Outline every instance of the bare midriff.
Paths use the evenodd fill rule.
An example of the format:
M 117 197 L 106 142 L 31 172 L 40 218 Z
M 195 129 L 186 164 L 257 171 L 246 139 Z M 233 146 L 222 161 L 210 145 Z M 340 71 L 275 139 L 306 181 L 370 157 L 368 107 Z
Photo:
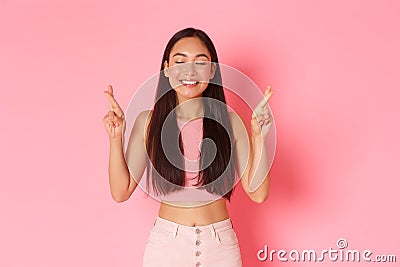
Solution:
M 227 219 L 229 218 L 229 216 L 226 204 L 226 198 L 221 198 L 210 203 L 201 205 L 184 205 L 186 206 L 173 205 L 162 202 L 161 203 L 158 215 L 160 217 L 170 221 L 176 222 L 176 223 L 188 226 L 197 226 L 206 225 Z
M 162 200 L 159 211 L 158 216 L 164 219 L 180 224 L 188 226 L 197 226 L 206 225 L 224 220 L 229 218 L 229 216 L 226 204 L 226 198 L 213 198 L 213 201 L 203 202 L 168 202 Z M 185 159 L 192 160 L 196 165 L 190 164 L 194 170 L 199 169 L 199 163 L 200 153 L 199 146 L 203 136 L 202 123 L 202 118 L 186 122 L 179 119 L 177 122 L 180 128 L 183 142 L 185 149 L 184 153 Z M 191 180 L 198 177 L 198 172 L 194 171 L 185 173 L 185 187 L 195 187 Z M 184 165 L 187 166 L 186 160 Z M 193 181 L 195 184 L 197 181 Z

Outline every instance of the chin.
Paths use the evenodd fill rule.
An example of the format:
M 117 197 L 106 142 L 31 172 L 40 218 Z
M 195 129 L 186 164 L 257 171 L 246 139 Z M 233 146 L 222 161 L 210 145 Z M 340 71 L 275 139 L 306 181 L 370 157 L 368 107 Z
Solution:
M 179 87 L 175 89 L 176 93 L 182 97 L 187 98 L 192 98 L 201 97 L 204 90 L 200 90 L 196 89 L 197 90 L 182 88 L 183 87 Z
M 192 99 L 197 98 L 203 96 L 200 94 L 181 94 L 180 96 L 186 99 Z

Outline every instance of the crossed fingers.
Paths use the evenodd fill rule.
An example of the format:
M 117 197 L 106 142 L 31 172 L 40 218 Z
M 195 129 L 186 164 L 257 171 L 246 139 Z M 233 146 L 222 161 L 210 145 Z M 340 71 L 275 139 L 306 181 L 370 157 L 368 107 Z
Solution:
M 271 86 L 267 86 L 267 88 L 264 94 L 263 98 L 255 108 L 252 115 L 252 119 L 257 118 L 258 121 L 260 125 L 266 124 L 266 122 L 271 120 L 272 118 L 267 108 L 267 104 L 269 99 L 272 95 L 274 92 L 271 88 Z
M 117 102 L 114 97 L 112 85 L 108 85 L 108 91 L 104 91 L 104 93 L 107 97 L 109 101 L 110 108 L 110 112 L 114 112 L 118 117 L 123 118 L 124 114 L 123 115 L 123 111 Z

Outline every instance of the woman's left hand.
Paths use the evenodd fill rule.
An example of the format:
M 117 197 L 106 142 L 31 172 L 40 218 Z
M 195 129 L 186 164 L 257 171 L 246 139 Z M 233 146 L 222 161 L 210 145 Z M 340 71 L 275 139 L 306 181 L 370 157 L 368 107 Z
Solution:
M 267 86 L 267 88 L 264 94 L 264 98 L 261 101 L 256 107 L 253 112 L 251 122 L 251 132 L 253 137 L 260 135 L 264 138 L 268 133 L 272 125 L 272 117 L 268 109 L 267 103 L 269 99 L 274 92 L 274 91 L 271 90 L 271 86 Z

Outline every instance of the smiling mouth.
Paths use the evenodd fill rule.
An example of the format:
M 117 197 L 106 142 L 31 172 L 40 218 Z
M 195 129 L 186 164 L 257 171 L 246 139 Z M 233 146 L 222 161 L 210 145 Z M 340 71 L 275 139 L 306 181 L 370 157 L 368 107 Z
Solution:
M 198 84 L 199 82 L 195 80 L 180 80 L 181 83 L 186 86 L 192 86 Z

